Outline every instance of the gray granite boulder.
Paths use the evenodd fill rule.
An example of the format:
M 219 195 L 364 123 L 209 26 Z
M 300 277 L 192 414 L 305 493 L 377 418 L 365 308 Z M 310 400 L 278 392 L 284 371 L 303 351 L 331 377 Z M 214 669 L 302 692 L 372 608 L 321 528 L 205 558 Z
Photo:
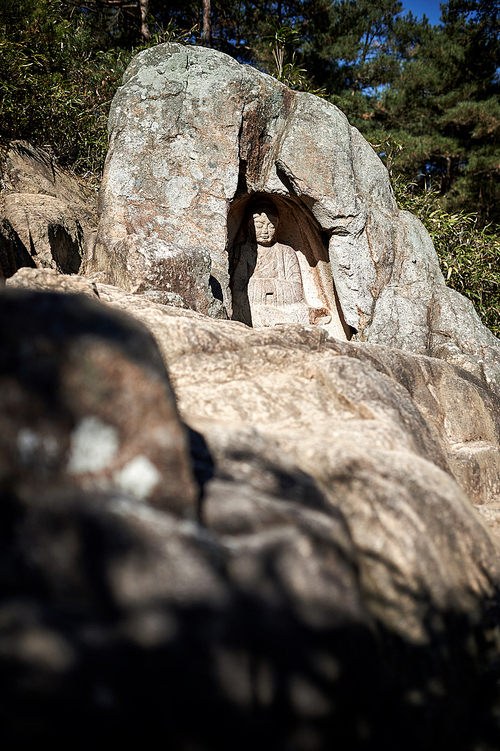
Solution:
M 163 305 L 138 294 L 45 269 L 23 269 L 0 292 L 0 536 L 0 714 L 6 746 L 24 748 L 46 740 L 58 746 L 78 743 L 163 744 L 174 751 L 228 748 L 307 751 L 334 748 L 385 751 L 490 748 L 498 730 L 498 659 L 499 543 L 494 524 L 499 437 L 499 399 L 482 381 L 457 366 L 383 346 L 334 340 L 319 326 L 252 328 L 239 322 L 213 319 L 191 310 Z M 476 466 L 491 467 L 478 494 Z M 159 350 L 167 363 L 178 406 L 177 411 Z M 159 351 L 145 327 L 123 314 L 127 310 L 154 332 Z M 490 530 L 476 510 L 487 509 Z
M 213 292 L 232 318 L 237 268 L 255 198 L 271 200 L 280 216 L 279 243 L 293 249 L 299 259 L 306 307 L 329 311 L 331 324 L 324 317 L 318 322 L 334 336 L 390 345 L 418 354 L 436 356 L 461 365 L 490 383 L 500 381 L 499 342 L 481 323 L 471 304 L 445 286 L 433 245 L 423 225 L 412 215 L 397 209 L 386 170 L 370 146 L 335 106 L 310 94 L 292 91 L 274 79 L 215 50 L 164 44 L 142 52 L 132 61 L 112 104 L 109 122 L 110 143 L 101 193 L 101 215 L 98 238 L 89 269 L 107 272 L 101 279 L 133 291 L 139 285 L 167 303 L 169 287 L 160 278 L 154 281 L 146 267 L 161 267 L 165 241 L 178 249 L 174 271 L 188 287 L 191 281 L 182 259 L 183 252 L 209 254 L 211 261 L 211 286 L 202 283 L 197 293 L 207 301 L 189 306 L 214 310 Z M 145 256 L 143 271 L 129 261 L 123 242 Z
M 30 264 L 40 268 L 51 268 L 67 274 L 76 274 L 80 269 L 85 253 L 85 242 L 82 227 L 77 217 L 68 204 L 54 197 L 41 194 L 8 194 L 5 199 L 5 209 L 6 217 L 15 231 L 22 245 L 25 258 L 30 258 Z

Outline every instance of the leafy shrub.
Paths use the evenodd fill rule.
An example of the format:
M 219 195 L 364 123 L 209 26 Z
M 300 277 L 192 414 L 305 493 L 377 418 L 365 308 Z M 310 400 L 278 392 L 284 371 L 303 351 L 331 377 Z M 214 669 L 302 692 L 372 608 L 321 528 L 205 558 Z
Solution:
M 449 213 L 443 209 L 439 194 L 433 190 L 422 191 L 415 190 L 416 186 L 405 181 L 399 176 L 392 180 L 398 206 L 413 213 L 423 222 L 431 237 L 437 252 L 442 272 L 448 285 L 471 300 L 484 323 L 498 336 L 500 336 L 500 235 L 490 226 L 478 229 L 478 218 L 476 213 Z
M 97 36 L 90 16 L 80 13 L 68 16 L 66 6 L 58 0 L 3 0 L 5 5 L 0 12 L 0 139 L 4 144 L 13 139 L 24 139 L 52 148 L 62 163 L 81 173 L 96 177 L 101 174 L 107 149 L 107 120 L 110 104 L 130 60 L 140 49 L 165 41 L 183 41 L 189 34 L 193 39 L 194 29 L 184 33 L 171 23 L 165 28 L 156 28 L 149 43 L 130 50 L 113 45 L 102 49 L 103 40 Z
M 17 20 L 11 13 L 6 24 L 0 27 L 0 57 L 2 61 L 0 76 L 0 136 L 3 141 L 19 138 L 24 138 L 40 145 L 50 145 L 62 161 L 81 172 L 97 172 L 103 162 L 107 146 L 106 123 L 109 104 L 130 57 L 125 51 L 115 49 L 107 51 L 95 51 L 90 28 L 83 16 L 71 23 L 61 15 L 58 0 L 23 0 L 19 3 L 22 14 Z
M 294 48 L 299 46 L 301 40 L 299 32 L 291 27 L 284 25 L 276 25 L 273 34 L 264 37 L 272 54 L 272 60 L 267 62 L 262 54 L 258 55 L 261 60 L 261 68 L 278 80 L 294 90 L 312 93 L 323 98 L 327 96 L 324 88 L 315 87 L 306 70 L 300 67 L 297 61 L 297 54 Z

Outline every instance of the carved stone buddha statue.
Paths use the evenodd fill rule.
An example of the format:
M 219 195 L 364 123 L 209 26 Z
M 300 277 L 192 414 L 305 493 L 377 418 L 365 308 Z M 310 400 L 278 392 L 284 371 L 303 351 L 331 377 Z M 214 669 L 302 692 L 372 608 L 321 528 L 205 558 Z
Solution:
M 242 245 L 233 278 L 233 296 L 234 318 L 255 327 L 271 326 L 286 323 L 314 324 L 327 323 L 332 319 L 328 309 L 311 307 L 306 301 L 300 266 L 295 249 L 276 241 L 279 219 L 277 208 L 269 201 L 261 201 L 253 207 L 250 223 L 251 240 Z

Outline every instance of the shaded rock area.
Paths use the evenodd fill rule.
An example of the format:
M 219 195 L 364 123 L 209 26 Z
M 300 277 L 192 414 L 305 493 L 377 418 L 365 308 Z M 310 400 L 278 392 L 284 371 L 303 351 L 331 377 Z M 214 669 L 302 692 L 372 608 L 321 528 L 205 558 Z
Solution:
M 12 276 L 18 269 L 24 265 L 33 265 L 31 258 L 24 250 L 26 263 L 23 264 L 21 255 L 24 249 L 14 229 L 8 220 L 4 216 L 0 220 L 0 278 L 4 278 Z
M 34 265 L 39 268 L 54 268 L 63 273 L 78 273 L 82 264 L 83 246 L 83 234 L 80 224 L 67 205 L 55 198 L 41 195 L 14 195 L 6 196 L 5 205 L 6 217 L 16 233 L 24 248 L 28 250 Z
M 211 284 L 200 284 L 195 303 L 184 301 L 195 310 L 211 309 L 218 315 L 213 296 L 223 303 L 229 317 L 250 321 L 245 304 L 233 305 L 234 295 L 246 294 L 240 272 L 242 259 L 257 253 L 250 232 L 254 201 L 261 198 L 274 203 L 271 212 L 280 220 L 276 241 L 275 266 L 283 265 L 284 254 L 294 255 L 300 271 L 274 268 L 267 290 L 263 272 L 259 282 L 264 302 L 284 293 L 292 273 L 300 291 L 295 295 L 305 309 L 323 311 L 311 320 L 338 338 L 348 338 L 396 347 L 415 354 L 437 357 L 465 368 L 490 384 L 500 384 L 500 350 L 497 338 L 482 325 L 471 303 L 446 287 L 430 237 L 417 218 L 397 208 L 386 169 L 369 144 L 335 106 L 308 93 L 292 91 L 278 81 L 219 52 L 201 47 L 166 44 L 143 51 L 133 59 L 112 104 L 109 122 L 109 150 L 100 196 L 101 215 L 96 243 L 88 269 L 101 274 L 100 281 L 154 295 L 157 302 L 169 303 L 171 275 L 189 276 L 183 269 L 183 253 L 198 253 L 211 258 Z M 155 275 L 144 266 L 139 274 L 134 260 L 139 252 L 154 269 L 164 269 L 164 244 L 177 249 L 168 259 L 169 272 Z M 253 264 L 248 263 L 248 289 Z
M 275 749 L 493 749 L 498 747 L 498 625 L 499 545 L 492 513 L 498 498 L 496 460 L 500 443 L 499 397 L 473 374 L 442 361 L 382 346 L 334 340 L 317 325 L 260 329 L 171 306 L 97 282 L 40 269 L 22 269 L 10 279 L 0 297 L 0 324 L 7 333 L 1 356 L 2 400 L 1 529 L 0 684 L 2 729 L 9 743 L 70 742 L 77 726 L 81 742 L 161 742 L 174 749 L 264 748 Z M 182 424 L 177 415 L 161 356 L 167 365 Z M 162 478 L 145 493 L 153 467 Z M 147 460 L 129 472 L 139 455 Z
M 25 141 L 14 141 L 9 146 L 2 167 L 3 192 L 0 196 L 0 213 L 4 214 L 2 221 L 4 228 L 0 234 L 0 249 L 9 243 L 14 249 L 14 261 L 7 261 L 3 253 L 0 257 L 0 270 L 4 277 L 9 277 L 20 267 L 52 268 L 67 274 L 75 274 L 80 271 L 94 243 L 97 223 L 96 200 L 95 194 L 70 174 L 60 168 L 48 152 Z
M 164 366 L 152 340 L 140 325 L 117 314 L 112 315 L 85 297 L 15 290 L 7 290 L 0 297 L 2 325 L 2 384 L 0 391 L 2 428 L 0 434 L 2 464 L 1 483 L 28 505 L 59 496 L 75 488 L 111 492 L 119 489 L 154 505 L 194 516 L 196 495 L 186 451 L 185 440 Z

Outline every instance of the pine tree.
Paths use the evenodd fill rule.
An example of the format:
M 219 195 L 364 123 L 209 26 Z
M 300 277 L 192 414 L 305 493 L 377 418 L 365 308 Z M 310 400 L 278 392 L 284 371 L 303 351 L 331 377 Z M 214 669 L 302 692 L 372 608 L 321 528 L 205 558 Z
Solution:
M 334 0 L 334 2 L 303 3 L 307 17 L 306 24 L 308 43 L 304 55 L 304 62 L 317 82 L 325 86 L 334 95 L 354 95 L 359 92 L 368 92 L 379 86 L 390 82 L 398 65 L 391 45 L 392 41 L 391 33 L 397 18 L 404 8 L 399 0 Z
M 500 66 L 499 7 L 491 0 L 450 0 L 442 9 L 441 25 L 434 27 L 409 17 L 400 20 L 394 29 L 395 47 L 400 60 L 400 72 L 374 102 L 370 102 L 362 129 L 372 142 L 398 144 L 393 163 L 395 170 L 422 187 L 437 189 L 443 197 L 444 206 L 449 210 L 478 211 L 481 224 L 500 222 L 500 92 L 497 72 Z

